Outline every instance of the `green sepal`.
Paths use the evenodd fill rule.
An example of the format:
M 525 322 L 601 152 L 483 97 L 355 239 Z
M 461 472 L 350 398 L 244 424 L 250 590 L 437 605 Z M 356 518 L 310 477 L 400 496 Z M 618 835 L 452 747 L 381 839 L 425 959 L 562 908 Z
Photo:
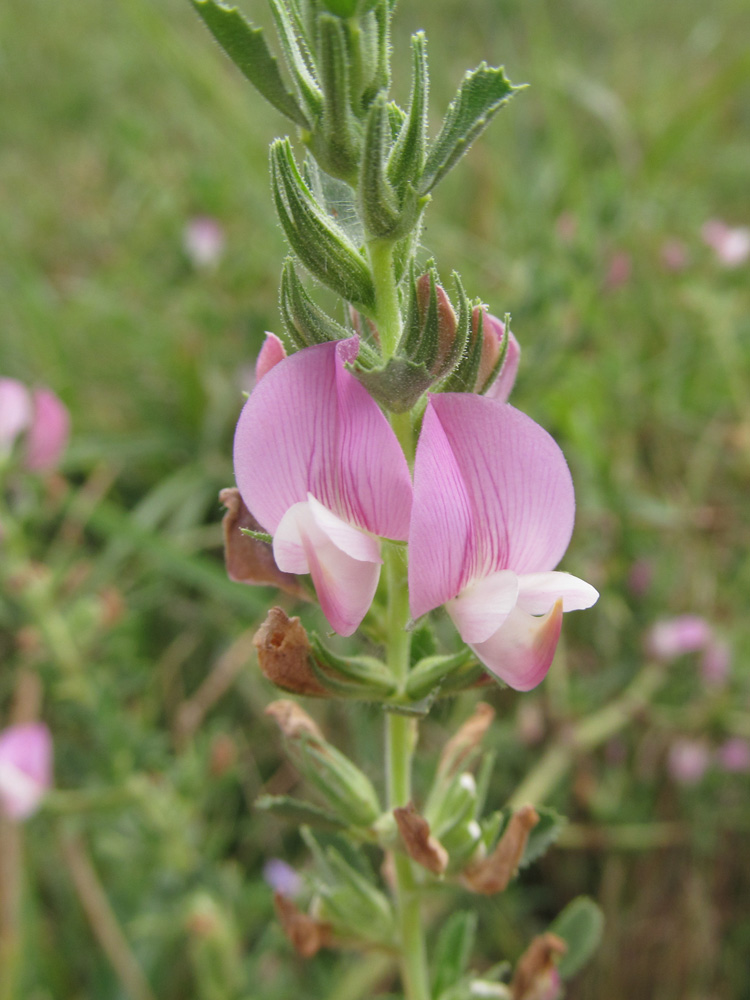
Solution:
M 363 940 L 389 948 L 393 946 L 395 935 L 395 920 L 393 910 L 386 896 L 375 887 L 365 876 L 346 861 L 341 853 L 331 846 L 325 852 L 326 867 L 330 881 L 320 881 L 316 888 L 320 899 L 320 915 L 332 923 L 337 933 L 343 937 Z
M 385 174 L 385 160 L 390 129 L 385 96 L 380 93 L 371 107 L 366 124 L 359 185 L 359 202 L 360 212 L 369 236 L 379 238 L 396 238 L 402 219 L 396 196 Z
M 604 916 L 599 906 L 590 898 L 582 896 L 572 900 L 550 925 L 549 930 L 563 939 L 568 949 L 558 962 L 558 970 L 562 979 L 568 979 L 577 973 L 590 959 L 599 945 L 604 927 Z
M 396 142 L 406 119 L 406 114 L 400 106 L 391 100 L 387 105 L 388 117 L 391 134 L 391 139 L 394 144 Z
M 478 376 L 481 360 L 483 342 L 481 324 L 476 336 L 472 336 L 471 325 L 472 309 L 458 278 L 454 275 L 459 291 L 459 313 L 457 335 L 456 341 L 463 340 L 462 352 L 459 356 L 455 367 L 440 386 L 440 391 L 451 392 L 473 392 Z
M 476 781 L 469 771 L 462 771 L 446 782 L 439 777 L 432 789 L 424 810 L 425 817 L 430 824 L 431 832 L 448 848 L 446 839 L 453 830 L 474 819 L 476 798 Z
M 440 688 L 450 674 L 470 664 L 473 666 L 476 662 L 476 657 L 467 646 L 458 652 L 450 655 L 435 655 L 426 657 L 418 662 L 411 670 L 407 681 L 406 692 L 410 698 L 417 699 L 424 697 L 436 688 Z
M 314 74 L 314 63 L 303 36 L 295 27 L 282 0 L 268 0 L 288 67 L 294 79 L 301 100 L 306 110 L 310 121 L 315 122 L 320 115 L 323 103 L 321 91 Z
M 358 379 L 375 399 L 388 410 L 399 413 L 411 410 L 421 397 L 436 381 L 436 377 L 422 364 L 416 364 L 406 358 L 393 357 L 382 367 L 368 370 L 361 366 L 355 366 L 351 369 Z
M 364 87 L 360 97 L 360 103 L 363 110 L 367 110 L 380 91 L 388 91 L 390 84 L 390 17 L 386 0 L 361 0 L 360 9 L 360 17 L 362 17 L 362 47 L 368 54 L 373 47 L 375 51 L 375 68 L 369 83 Z M 363 69 L 366 64 L 363 58 Z
M 432 693 L 425 698 L 415 702 L 389 702 L 383 706 L 386 711 L 393 714 L 414 718 L 423 718 L 428 715 L 435 701 L 435 697 Z
M 358 683 L 367 685 L 379 691 L 381 695 L 388 695 L 394 692 L 397 686 L 393 676 L 384 663 L 374 657 L 349 657 L 339 656 L 326 647 L 316 633 L 310 633 L 309 638 L 314 655 L 323 668 L 323 677 L 328 670 Z
M 318 21 L 318 43 L 319 65 L 324 98 L 322 114 L 307 143 L 309 147 L 324 170 L 331 175 L 349 183 L 355 183 L 361 155 L 362 143 L 362 128 L 352 110 L 350 99 L 349 61 L 344 28 L 339 18 L 323 14 Z
M 300 175 L 288 139 L 275 141 L 271 146 L 271 167 L 274 198 L 281 225 L 292 248 L 306 268 L 319 280 L 345 299 L 370 313 L 374 307 L 375 296 L 373 282 L 367 265 L 358 251 L 332 219 L 317 204 Z
M 321 746 L 309 740 L 302 750 L 304 776 L 315 785 L 337 814 L 341 816 L 349 825 L 369 827 L 380 814 L 381 810 L 377 795 L 370 781 L 363 772 L 331 744 L 326 743 Z
M 510 314 L 505 313 L 504 324 L 505 332 L 503 338 L 502 345 L 497 359 L 492 369 L 482 385 L 478 387 L 477 392 L 483 395 L 493 385 L 502 368 L 506 358 L 509 342 L 510 318 Z M 484 310 L 480 310 L 482 314 L 479 333 L 483 341 L 484 337 Z
M 350 333 L 313 302 L 298 277 L 292 259 L 288 257 L 282 268 L 280 291 L 280 312 L 287 335 L 297 349 L 349 337 Z
M 265 543 L 273 543 L 273 536 L 265 532 L 244 528 L 240 528 L 240 533 L 245 536 Z
M 425 155 L 427 119 L 427 103 L 429 83 L 425 36 L 423 32 L 419 32 L 411 38 L 413 58 L 412 88 L 408 115 L 405 118 L 389 157 L 387 168 L 387 176 L 396 189 L 402 193 L 406 192 L 408 184 L 413 184 L 421 175 Z
M 305 801 L 287 796 L 262 795 L 255 801 L 255 808 L 273 814 L 283 820 L 297 826 L 305 824 L 329 831 L 338 831 L 346 829 L 346 823 L 339 817 Z
M 311 124 L 295 98 L 288 90 L 282 78 L 277 59 L 271 53 L 265 40 L 262 29 L 253 27 L 235 8 L 226 6 L 213 0 L 191 0 L 193 6 L 217 41 L 234 63 L 265 99 L 279 111 L 303 129 L 311 129 Z
M 351 17 L 357 12 L 358 0 L 321 0 L 323 6 L 329 13 L 341 18 L 347 18 Z
M 467 72 L 455 97 L 449 106 L 440 132 L 430 147 L 419 185 L 420 194 L 425 194 L 432 190 L 466 152 L 476 137 L 482 132 L 496 112 L 505 104 L 519 87 L 514 87 L 507 79 L 502 68 L 490 68 L 483 62 L 475 70 Z
M 433 952 L 435 959 L 433 978 L 432 995 L 439 998 L 445 991 L 456 984 L 466 972 L 476 936 L 478 918 L 476 912 L 460 911 L 451 915 L 446 921 L 440 932 Z

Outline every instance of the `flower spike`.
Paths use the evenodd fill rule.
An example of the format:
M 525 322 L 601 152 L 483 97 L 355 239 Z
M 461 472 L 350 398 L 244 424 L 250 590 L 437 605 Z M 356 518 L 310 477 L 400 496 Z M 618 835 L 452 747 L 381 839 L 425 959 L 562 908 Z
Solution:
M 461 636 L 490 671 L 517 690 L 527 690 L 540 683 L 550 666 L 559 637 L 562 612 L 591 606 L 599 596 L 593 587 L 567 573 L 552 572 L 567 548 L 573 529 L 575 503 L 571 476 L 561 450 L 547 432 L 520 411 L 498 400 L 467 393 L 444 393 L 430 397 L 416 454 L 413 515 L 411 521 L 409 583 L 412 615 L 416 618 L 444 604 Z
M 346 367 L 359 351 L 357 337 L 306 348 L 274 365 L 255 388 L 241 414 L 235 438 L 234 459 L 238 487 L 246 505 L 264 529 L 273 534 L 275 563 L 285 572 L 310 573 L 322 608 L 332 627 L 343 636 L 353 634 L 372 603 L 380 572 L 380 537 L 403 540 L 407 538 L 413 492 L 407 464 L 396 437 L 373 399 Z

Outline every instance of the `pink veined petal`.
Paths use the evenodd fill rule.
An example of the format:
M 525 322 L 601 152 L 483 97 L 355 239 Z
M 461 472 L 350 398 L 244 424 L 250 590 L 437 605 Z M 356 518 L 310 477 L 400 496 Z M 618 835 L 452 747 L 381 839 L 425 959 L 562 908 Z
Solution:
M 0 449 L 5 450 L 11 448 L 18 434 L 26 428 L 31 420 L 32 408 L 30 393 L 22 383 L 15 379 L 2 377 L 0 381 Z
M 358 342 L 353 338 L 306 348 L 279 362 L 264 376 L 251 395 L 240 416 L 235 437 L 234 462 L 238 486 L 249 511 L 273 534 L 286 511 L 312 494 L 324 507 L 349 523 L 379 536 L 406 539 L 413 493 L 408 467 L 396 437 L 378 406 L 345 365 L 356 357 Z
M 343 635 L 351 635 L 359 625 L 370 607 L 377 585 L 382 561 L 378 540 L 341 520 L 310 497 L 308 502 L 296 504 L 285 514 L 276 531 L 273 544 L 274 556 L 279 568 L 287 572 L 310 573 L 324 614 L 335 631 Z
M 279 362 L 287 356 L 285 348 L 283 343 L 278 336 L 270 332 L 266 332 L 265 340 L 257 358 L 255 369 L 256 384 Z
M 545 677 L 553 660 L 560 634 L 562 621 L 562 600 L 558 600 L 544 617 L 534 617 L 516 606 L 499 630 L 485 642 L 470 645 L 477 656 L 490 671 L 515 690 L 527 691 L 537 686 Z
M 562 452 L 548 433 L 531 419 L 509 405 L 468 393 L 447 393 L 430 396 L 416 453 L 413 512 L 411 522 L 409 583 L 414 617 L 456 597 L 469 582 L 505 568 L 521 574 L 551 571 L 563 555 L 572 534 L 575 505 L 572 480 Z
M 502 570 L 481 579 L 465 587 L 457 597 L 446 603 L 446 608 L 464 642 L 468 643 L 485 642 L 501 626 L 516 604 L 519 591 L 519 578 L 512 571 Z
M 521 350 L 519 344 L 512 331 L 508 330 L 508 344 L 504 361 L 496 379 L 485 393 L 486 397 L 502 402 L 507 401 L 514 386 L 520 361 Z
M 26 450 L 25 465 L 31 471 L 39 472 L 53 470 L 58 464 L 67 445 L 70 431 L 70 421 L 68 409 L 53 392 L 47 389 L 38 389 L 33 392 L 33 416 L 26 440 Z
M 0 806 L 12 819 L 24 819 L 34 811 L 51 784 L 52 743 L 48 728 L 39 722 L 10 727 L 0 734 Z
M 563 600 L 563 612 L 583 609 L 593 606 L 599 598 L 599 592 L 588 583 L 568 573 L 558 571 L 546 573 L 524 574 L 519 579 L 518 607 L 532 615 L 546 614 L 559 598 Z

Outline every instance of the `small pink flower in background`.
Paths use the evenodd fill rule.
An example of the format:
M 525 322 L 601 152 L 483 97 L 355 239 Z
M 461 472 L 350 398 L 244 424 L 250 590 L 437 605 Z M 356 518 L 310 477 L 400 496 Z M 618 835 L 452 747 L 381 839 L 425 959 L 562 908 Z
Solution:
M 750 229 L 745 227 L 730 227 L 723 220 L 711 219 L 704 224 L 701 230 L 702 239 L 714 252 L 720 264 L 728 268 L 735 268 L 744 263 L 750 256 Z
M 208 216 L 199 216 L 190 220 L 185 227 L 183 234 L 183 244 L 185 252 L 193 265 L 198 269 L 215 267 L 222 257 L 225 246 L 225 237 L 224 230 L 216 219 Z
M 653 565 L 648 559 L 638 559 L 632 564 L 627 580 L 627 584 L 630 591 L 635 597 L 642 597 L 649 591 L 653 578 Z
M 575 503 L 572 480 L 562 452 L 548 433 L 527 416 L 505 403 L 467 393 L 445 393 L 430 396 L 417 446 L 414 479 L 414 501 L 409 538 L 409 585 L 411 612 L 415 619 L 443 604 L 462 638 L 490 671 L 516 690 L 529 690 L 541 682 L 550 667 L 559 638 L 563 612 L 592 606 L 599 597 L 594 587 L 566 573 L 552 572 L 566 550 L 572 533 Z
M 605 290 L 614 291 L 628 283 L 631 277 L 632 269 L 632 262 L 630 254 L 625 251 L 619 250 L 613 253 L 610 259 L 604 281 Z
M 680 784 L 687 785 L 697 784 L 705 774 L 710 761 L 710 754 L 708 748 L 703 742 L 686 738 L 679 738 L 670 746 L 667 758 L 667 769 L 673 780 Z
M 56 468 L 68 443 L 70 429 L 69 410 L 50 389 L 42 388 L 30 391 L 21 383 L 14 379 L 0 378 L 0 455 L 10 452 L 19 436 L 25 434 L 23 463 L 28 470 L 34 472 L 46 472 Z
M 703 618 L 693 615 L 684 615 L 658 622 L 647 633 L 645 645 L 648 654 L 658 660 L 667 662 L 684 654 L 702 649 L 707 645 L 712 635 L 710 626 Z
M 505 347 L 506 335 L 505 324 L 496 317 L 484 311 L 482 327 L 483 339 L 479 370 L 474 391 L 483 392 L 487 397 L 506 402 L 514 386 L 520 361 L 520 345 L 511 330 L 507 330 L 507 347 Z M 505 353 L 502 364 L 491 383 L 487 386 L 504 347 Z M 480 310 L 475 308 L 472 321 L 476 329 L 479 325 Z
M 280 338 L 271 332 L 267 332 L 264 342 L 257 359 L 255 369 L 255 376 L 256 384 L 260 381 L 267 372 L 287 356 L 284 345 Z
M 555 224 L 555 230 L 560 241 L 565 244 L 569 244 L 573 242 L 577 233 L 578 227 L 578 222 L 575 216 L 570 212 L 567 211 L 560 214 Z
M 273 891 L 287 897 L 296 897 L 301 891 L 303 883 L 297 871 L 281 859 L 271 858 L 266 861 L 263 868 L 263 878 Z
M 334 631 L 351 636 L 367 613 L 376 590 L 382 562 L 379 537 L 406 540 L 412 503 L 412 487 L 408 466 L 395 434 L 374 400 L 345 366 L 358 355 L 357 337 L 304 348 L 274 365 L 256 386 L 241 413 L 234 441 L 234 467 L 238 487 L 246 506 L 262 527 L 273 535 L 273 555 L 279 570 L 297 574 L 310 573 L 323 611 Z
M 660 259 L 663 266 L 667 271 L 678 272 L 683 270 L 688 266 L 690 259 L 689 251 L 685 243 L 677 239 L 668 239 L 662 245 L 660 249 Z
M 727 773 L 750 773 L 750 741 L 738 737 L 734 737 L 725 741 L 716 751 L 716 760 L 719 767 Z
M 19 820 L 25 819 L 37 809 L 44 795 L 51 786 L 52 744 L 50 733 L 46 726 L 40 723 L 30 723 L 9 727 L 0 733 L 0 810 L 12 819 Z
M 702 678 L 706 684 L 719 687 L 725 684 L 729 677 L 731 666 L 732 653 L 730 645 L 725 641 L 714 636 L 710 638 L 704 649 L 701 659 L 700 670 Z

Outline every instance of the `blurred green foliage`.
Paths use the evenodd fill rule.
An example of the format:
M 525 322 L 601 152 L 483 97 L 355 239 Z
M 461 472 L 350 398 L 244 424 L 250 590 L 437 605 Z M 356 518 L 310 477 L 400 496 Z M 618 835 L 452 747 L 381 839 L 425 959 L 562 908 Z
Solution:
M 55 3 L 29 0 L 0 7 L 1 373 L 52 386 L 73 410 L 74 437 L 61 480 L 26 497 L 27 558 L 49 568 L 42 587 L 8 577 L 0 609 L 0 712 L 8 710 L 18 669 L 33 668 L 45 682 L 44 716 L 55 734 L 57 792 L 26 827 L 23 1000 L 138 997 L 114 968 L 84 911 L 75 873 L 95 872 L 134 956 L 159 1000 L 279 1000 L 293 995 L 340 1000 L 384 994 L 392 987 L 385 958 L 321 955 L 308 965 L 293 957 L 275 921 L 261 870 L 268 856 L 306 863 L 299 835 L 251 806 L 258 793 L 285 794 L 296 782 L 262 709 L 273 693 L 254 668 L 247 638 L 276 595 L 228 584 L 221 567 L 218 489 L 231 483 L 231 433 L 264 329 L 278 329 L 277 290 L 284 245 L 270 202 L 266 146 L 284 126 L 236 73 L 183 0 Z M 584 890 L 599 900 L 607 916 L 604 944 L 592 968 L 570 988 L 575 999 L 725 1000 L 747 997 L 749 777 L 710 771 L 701 783 L 680 789 L 666 775 L 666 750 L 676 736 L 750 736 L 748 489 L 750 481 L 750 285 L 747 266 L 724 269 L 699 236 L 711 216 L 749 225 L 750 11 L 744 1 L 612 4 L 602 0 L 403 0 L 396 22 L 396 89 L 408 93 L 408 34 L 424 26 L 433 58 L 432 108 L 443 109 L 467 65 L 504 62 L 512 80 L 530 82 L 438 192 L 423 240 L 445 277 L 455 267 L 498 316 L 509 310 L 524 353 L 514 401 L 555 434 L 573 467 L 579 523 L 565 566 L 603 590 L 596 611 L 566 621 L 566 645 L 543 688 L 529 696 L 492 693 L 500 717 L 489 738 L 499 757 L 489 796 L 499 807 L 541 753 L 528 719 L 543 738 L 617 694 L 641 666 L 643 630 L 659 617 L 689 611 L 705 615 L 733 644 L 733 680 L 727 689 L 707 695 L 694 662 L 676 662 L 658 699 L 616 743 L 578 756 L 553 801 L 574 820 L 567 840 L 502 897 L 478 901 L 481 955 L 487 965 L 516 955 L 568 900 Z M 379 713 L 330 705 L 316 714 L 374 777 L 382 747 Z M 216 268 L 197 270 L 183 251 L 183 226 L 198 214 L 215 217 L 226 232 L 226 252 Z M 233 684 L 196 722 L 191 699 L 222 657 Z M 470 706 L 461 701 L 440 707 L 423 735 L 426 755 L 437 750 Z M 629 587 L 633 566 L 647 567 L 652 581 L 640 596 Z M 664 245 L 684 243 L 684 267 L 665 266 Z

